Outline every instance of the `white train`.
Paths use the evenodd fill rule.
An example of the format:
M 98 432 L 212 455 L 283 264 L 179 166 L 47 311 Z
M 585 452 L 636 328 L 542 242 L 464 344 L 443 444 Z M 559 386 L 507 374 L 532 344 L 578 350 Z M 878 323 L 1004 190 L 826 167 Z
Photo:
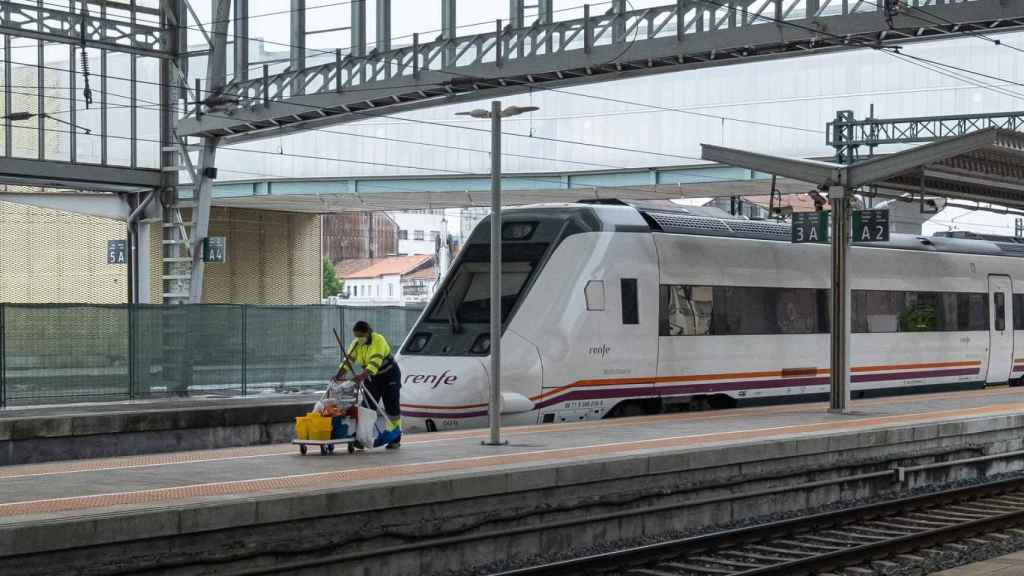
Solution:
M 771 222 L 700 217 L 685 209 L 644 209 L 626 205 L 559 204 L 507 210 L 503 225 L 503 424 L 519 424 L 588 420 L 619 414 L 652 413 L 673 402 L 713 408 L 827 394 L 829 355 L 829 246 L 789 243 L 789 226 Z M 852 287 L 851 389 L 854 398 L 896 389 L 978 386 L 1024 377 L 1024 336 L 1015 338 L 1024 325 L 1024 245 L 1010 238 L 992 240 L 894 235 L 889 243 L 853 246 L 850 263 Z M 477 227 L 401 349 L 403 419 L 405 428 L 434 430 L 485 426 L 489 375 L 489 226 L 486 220 Z

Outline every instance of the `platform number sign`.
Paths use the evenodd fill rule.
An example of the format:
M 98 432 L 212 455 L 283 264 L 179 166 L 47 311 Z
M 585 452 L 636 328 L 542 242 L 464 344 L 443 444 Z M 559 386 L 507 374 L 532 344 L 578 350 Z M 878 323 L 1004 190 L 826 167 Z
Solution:
M 794 213 L 792 217 L 791 242 L 795 243 L 828 243 L 828 212 L 816 212 Z
M 127 264 L 127 240 L 108 240 L 108 249 L 107 253 L 108 259 L 108 264 Z
M 226 261 L 226 237 L 208 237 L 204 239 L 202 246 L 203 252 L 203 261 L 209 263 L 222 263 Z
M 889 210 L 860 210 L 853 212 L 853 241 L 858 242 L 885 242 L 889 240 Z

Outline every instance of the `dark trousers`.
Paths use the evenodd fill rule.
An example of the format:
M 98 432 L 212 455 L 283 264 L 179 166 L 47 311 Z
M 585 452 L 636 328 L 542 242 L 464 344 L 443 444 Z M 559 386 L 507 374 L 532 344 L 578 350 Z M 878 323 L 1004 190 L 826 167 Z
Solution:
M 375 401 L 379 403 L 383 400 L 383 407 L 385 412 L 390 420 L 396 420 L 400 418 L 400 401 L 401 373 L 397 364 L 393 364 L 387 372 L 370 377 L 367 381 L 366 388 Z

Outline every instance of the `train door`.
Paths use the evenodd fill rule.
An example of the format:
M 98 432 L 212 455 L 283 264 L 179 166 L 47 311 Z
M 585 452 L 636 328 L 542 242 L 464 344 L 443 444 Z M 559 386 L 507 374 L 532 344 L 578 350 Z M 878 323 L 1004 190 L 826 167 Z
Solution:
M 988 369 L 986 382 L 1006 382 L 1009 378 L 1013 360 L 1012 291 L 1011 279 L 1006 276 L 989 276 L 990 339 Z

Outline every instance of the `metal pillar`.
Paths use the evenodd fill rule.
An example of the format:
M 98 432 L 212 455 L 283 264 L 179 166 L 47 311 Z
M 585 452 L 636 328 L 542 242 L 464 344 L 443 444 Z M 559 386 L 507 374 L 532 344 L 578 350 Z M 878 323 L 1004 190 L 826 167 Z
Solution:
M 554 20 L 553 4 L 554 0 L 537 0 L 538 20 L 540 24 L 551 24 Z
M 291 0 L 290 41 L 290 69 L 298 72 L 305 69 L 306 21 L 306 0 Z M 291 92 L 292 96 L 304 93 L 304 78 L 300 73 L 291 86 Z M 213 0 L 217 2 L 222 0 Z
M 351 11 L 351 54 L 355 57 L 362 57 L 366 55 L 367 51 L 366 24 L 366 0 L 352 0 L 350 5 Z
M 501 306 L 502 234 L 501 201 L 501 116 L 502 110 L 500 101 L 493 101 L 491 107 L 492 140 L 491 159 L 491 219 L 490 274 L 490 324 L 491 386 L 488 411 L 489 417 L 490 435 L 489 444 L 495 445 L 501 444 L 500 434 L 501 402 L 501 358 L 500 354 L 502 329 Z
M 831 359 L 830 385 L 830 412 L 845 413 L 849 410 L 850 392 L 850 297 L 849 272 L 848 267 L 852 189 L 844 187 L 831 187 L 829 194 L 832 211 L 832 232 L 831 279 L 832 299 L 830 355 Z M 852 164 L 857 159 L 857 146 L 845 145 L 836 145 L 836 162 L 840 164 Z M 833 128 L 836 132 L 833 136 L 836 142 L 849 142 L 852 128 L 837 123 Z M 853 111 L 838 111 L 836 121 L 853 120 Z
M 391 0 L 376 0 L 376 47 L 379 52 L 391 50 Z
M 833 186 L 829 193 L 832 212 L 831 295 L 832 299 L 831 314 L 830 412 L 847 413 L 849 406 L 850 393 L 849 386 L 850 293 L 848 262 L 849 254 L 849 214 L 851 190 Z
M 625 41 L 626 37 L 626 24 L 624 20 L 618 17 L 613 23 L 613 32 L 612 37 L 614 43 L 620 43 Z M 611 9 L 614 14 L 620 15 L 626 12 L 626 0 L 612 0 L 612 5 Z
M 525 6 L 525 0 L 509 0 L 509 26 L 514 29 L 520 28 L 524 28 Z
M 249 77 L 248 73 L 249 61 L 249 18 L 248 14 L 249 0 L 234 0 L 234 35 L 235 39 L 234 46 L 234 80 L 242 82 L 247 81 Z
M 447 40 L 451 40 L 455 38 L 457 34 L 456 0 L 442 0 L 442 20 L 441 24 L 442 30 L 442 39 Z M 454 46 L 446 46 L 443 53 L 442 66 L 446 67 L 454 65 Z
M 219 137 L 204 136 L 199 160 L 198 179 L 194 186 L 191 235 L 192 261 L 190 284 L 190 303 L 201 303 L 205 265 L 202 258 L 202 244 L 208 234 L 213 181 L 216 177 L 215 159 Z M 206 86 L 206 94 L 215 94 L 226 84 L 226 46 L 231 0 L 213 0 L 212 46 L 208 59 Z M 292 0 L 293 6 L 297 3 L 304 5 L 304 0 Z M 293 13 L 293 24 L 297 14 Z M 301 17 L 304 21 L 304 9 Z M 201 94 L 196 97 L 201 100 Z

